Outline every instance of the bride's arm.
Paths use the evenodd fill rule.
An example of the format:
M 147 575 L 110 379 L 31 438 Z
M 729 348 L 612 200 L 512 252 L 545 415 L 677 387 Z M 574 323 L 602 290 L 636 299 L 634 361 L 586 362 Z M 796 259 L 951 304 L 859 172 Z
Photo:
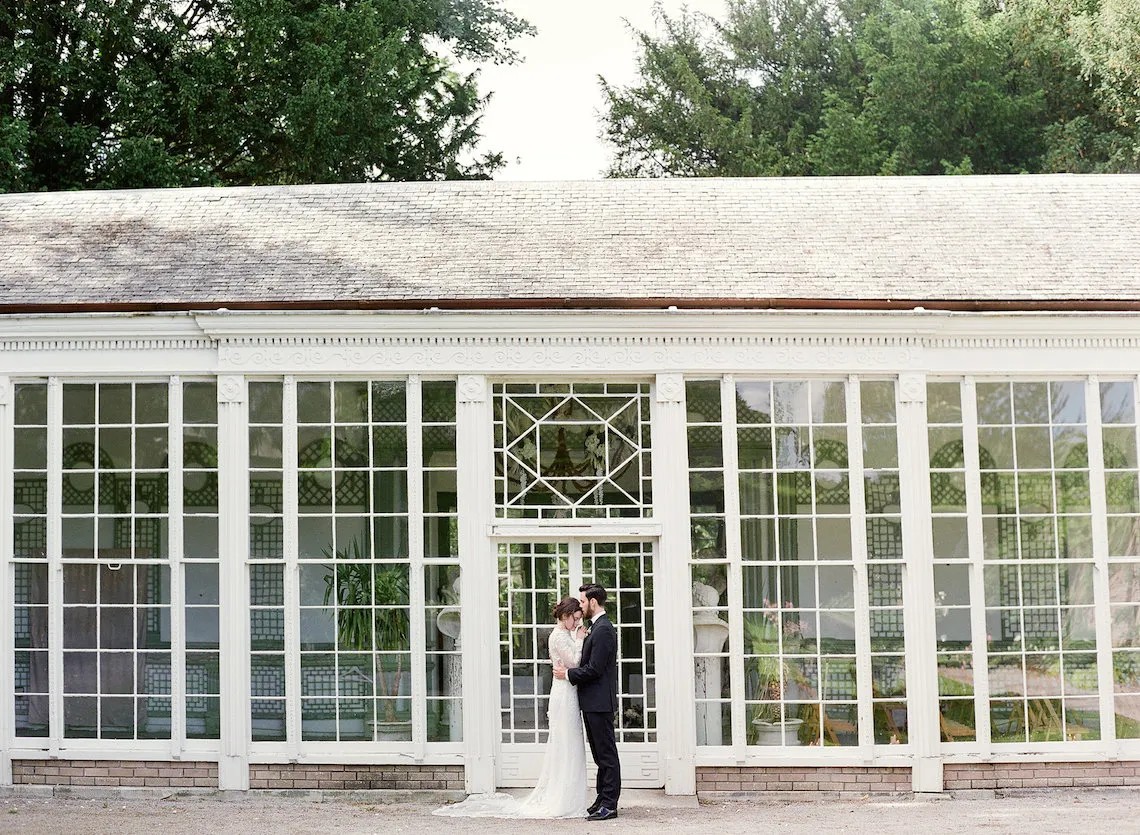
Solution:
M 577 666 L 577 655 L 574 640 L 569 633 L 562 629 L 557 628 L 552 631 L 548 643 L 550 657 L 552 662 L 565 668 L 571 668 Z

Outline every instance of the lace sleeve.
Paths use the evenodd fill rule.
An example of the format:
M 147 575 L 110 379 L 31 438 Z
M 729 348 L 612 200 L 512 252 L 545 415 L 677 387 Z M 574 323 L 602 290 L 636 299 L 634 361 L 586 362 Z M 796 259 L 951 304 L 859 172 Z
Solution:
M 576 666 L 580 655 L 580 646 L 566 630 L 559 628 L 554 628 L 551 633 L 548 643 L 550 657 L 553 662 L 559 663 L 568 668 Z

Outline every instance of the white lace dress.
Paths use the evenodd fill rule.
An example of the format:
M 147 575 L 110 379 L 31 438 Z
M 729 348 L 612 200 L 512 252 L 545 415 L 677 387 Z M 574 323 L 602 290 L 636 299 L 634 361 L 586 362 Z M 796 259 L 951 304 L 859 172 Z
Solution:
M 470 796 L 462 802 L 435 810 L 435 815 L 469 817 L 536 818 L 580 818 L 586 816 L 586 758 L 583 727 L 576 688 L 567 681 L 553 679 L 548 711 L 549 734 L 541 770 L 534 789 L 523 799 L 503 793 Z M 582 641 L 557 624 L 548 639 L 550 660 L 566 667 L 576 667 L 581 655 Z

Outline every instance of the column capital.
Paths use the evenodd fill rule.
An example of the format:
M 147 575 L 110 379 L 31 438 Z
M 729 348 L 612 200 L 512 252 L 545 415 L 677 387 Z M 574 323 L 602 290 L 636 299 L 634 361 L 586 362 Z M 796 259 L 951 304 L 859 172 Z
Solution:
M 458 375 L 457 382 L 456 394 L 458 403 L 485 403 L 488 396 L 488 391 L 486 377 L 482 375 Z
M 902 372 L 899 376 L 899 402 L 904 403 L 911 403 L 922 404 L 926 402 L 926 375 L 918 372 Z
M 681 403 L 684 395 L 684 380 L 683 375 L 674 373 L 663 373 L 656 376 L 656 399 L 658 403 Z
M 219 403 L 232 404 L 238 404 L 245 401 L 246 393 L 243 375 L 219 375 L 217 379 L 217 397 Z

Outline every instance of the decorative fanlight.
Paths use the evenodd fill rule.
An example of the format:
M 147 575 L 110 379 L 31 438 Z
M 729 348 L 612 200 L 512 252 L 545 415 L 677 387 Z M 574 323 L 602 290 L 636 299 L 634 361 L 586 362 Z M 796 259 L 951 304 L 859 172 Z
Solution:
M 606 473 L 605 450 L 604 440 L 596 428 L 590 427 L 587 431 L 582 443 L 585 458 L 579 464 L 575 464 L 570 454 L 565 427 L 558 427 L 554 457 L 549 466 L 543 469 L 542 477 L 568 482 L 581 492 L 596 484 L 598 479 Z

